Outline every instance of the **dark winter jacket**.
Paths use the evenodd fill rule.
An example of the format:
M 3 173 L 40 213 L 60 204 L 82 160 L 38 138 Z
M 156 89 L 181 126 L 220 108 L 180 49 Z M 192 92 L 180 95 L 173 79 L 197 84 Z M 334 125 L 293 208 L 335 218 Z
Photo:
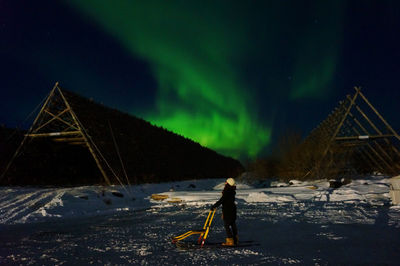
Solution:
M 236 207 L 235 202 L 236 186 L 231 186 L 228 184 L 226 184 L 224 189 L 222 192 L 222 196 L 212 207 L 212 208 L 216 208 L 222 204 L 222 208 L 223 216 L 224 221 L 230 223 L 230 222 L 234 222 L 236 219 Z

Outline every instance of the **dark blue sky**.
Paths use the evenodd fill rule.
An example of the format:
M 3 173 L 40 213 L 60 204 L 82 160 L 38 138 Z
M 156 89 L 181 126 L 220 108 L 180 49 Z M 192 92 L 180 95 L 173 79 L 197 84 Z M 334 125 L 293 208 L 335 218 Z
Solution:
M 301 129 L 305 135 L 322 120 L 346 94 L 353 93 L 352 87 L 361 86 L 364 93 L 396 130 L 400 130 L 399 105 L 400 63 L 400 2 L 393 1 L 205 1 L 200 4 L 194 1 L 149 1 L 145 2 L 107 1 L 2 1 L 0 3 L 0 123 L 10 127 L 19 126 L 57 81 L 64 87 L 109 106 L 141 117 L 236 158 L 263 154 L 287 128 Z

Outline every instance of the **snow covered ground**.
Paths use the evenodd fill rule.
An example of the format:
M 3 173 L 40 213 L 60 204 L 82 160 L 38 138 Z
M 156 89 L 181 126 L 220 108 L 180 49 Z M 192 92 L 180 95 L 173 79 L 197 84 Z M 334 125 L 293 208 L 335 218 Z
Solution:
M 211 205 L 220 198 L 224 183 L 222 179 L 198 180 L 134 186 L 125 188 L 117 186 L 109 188 L 94 186 L 63 188 L 32 188 L 0 187 L 0 265 L 6 264 L 130 264 L 152 265 L 156 263 L 171 264 L 297 264 L 316 265 L 339 264 L 382 264 L 397 265 L 400 258 L 400 207 L 391 205 L 389 194 L 389 179 L 382 177 L 370 177 L 356 180 L 337 189 L 331 189 L 327 181 L 305 182 L 292 181 L 292 185 L 276 183 L 269 187 L 254 186 L 239 183 L 237 190 L 239 240 L 252 242 L 246 247 L 226 249 L 180 250 L 169 239 L 192 229 L 201 228 Z M 222 242 L 225 237 L 219 210 L 212 227 L 208 242 Z M 168 197 L 162 201 L 152 199 L 152 194 L 160 194 Z M 195 236 L 184 241 L 195 241 Z

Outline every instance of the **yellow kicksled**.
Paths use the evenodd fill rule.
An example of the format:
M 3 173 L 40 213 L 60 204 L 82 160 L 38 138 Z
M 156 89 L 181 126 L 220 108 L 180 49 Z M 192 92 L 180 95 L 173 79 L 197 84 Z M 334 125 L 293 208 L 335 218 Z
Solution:
M 201 244 L 201 247 L 203 247 L 205 241 L 208 235 L 214 215 L 216 211 L 216 209 L 212 209 L 214 210 L 210 210 L 205 223 L 202 230 L 191 230 L 183 234 L 172 238 L 172 242 L 175 243 L 188 237 L 192 235 L 199 234 L 198 244 Z

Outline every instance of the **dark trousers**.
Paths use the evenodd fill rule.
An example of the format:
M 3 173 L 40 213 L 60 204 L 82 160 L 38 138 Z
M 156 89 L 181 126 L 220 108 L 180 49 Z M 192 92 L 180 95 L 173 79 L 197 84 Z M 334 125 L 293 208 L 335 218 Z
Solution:
M 237 227 L 235 221 L 231 222 L 233 221 L 225 221 L 224 219 L 224 226 L 226 230 L 227 236 L 229 238 L 234 238 L 232 237 L 237 236 Z

